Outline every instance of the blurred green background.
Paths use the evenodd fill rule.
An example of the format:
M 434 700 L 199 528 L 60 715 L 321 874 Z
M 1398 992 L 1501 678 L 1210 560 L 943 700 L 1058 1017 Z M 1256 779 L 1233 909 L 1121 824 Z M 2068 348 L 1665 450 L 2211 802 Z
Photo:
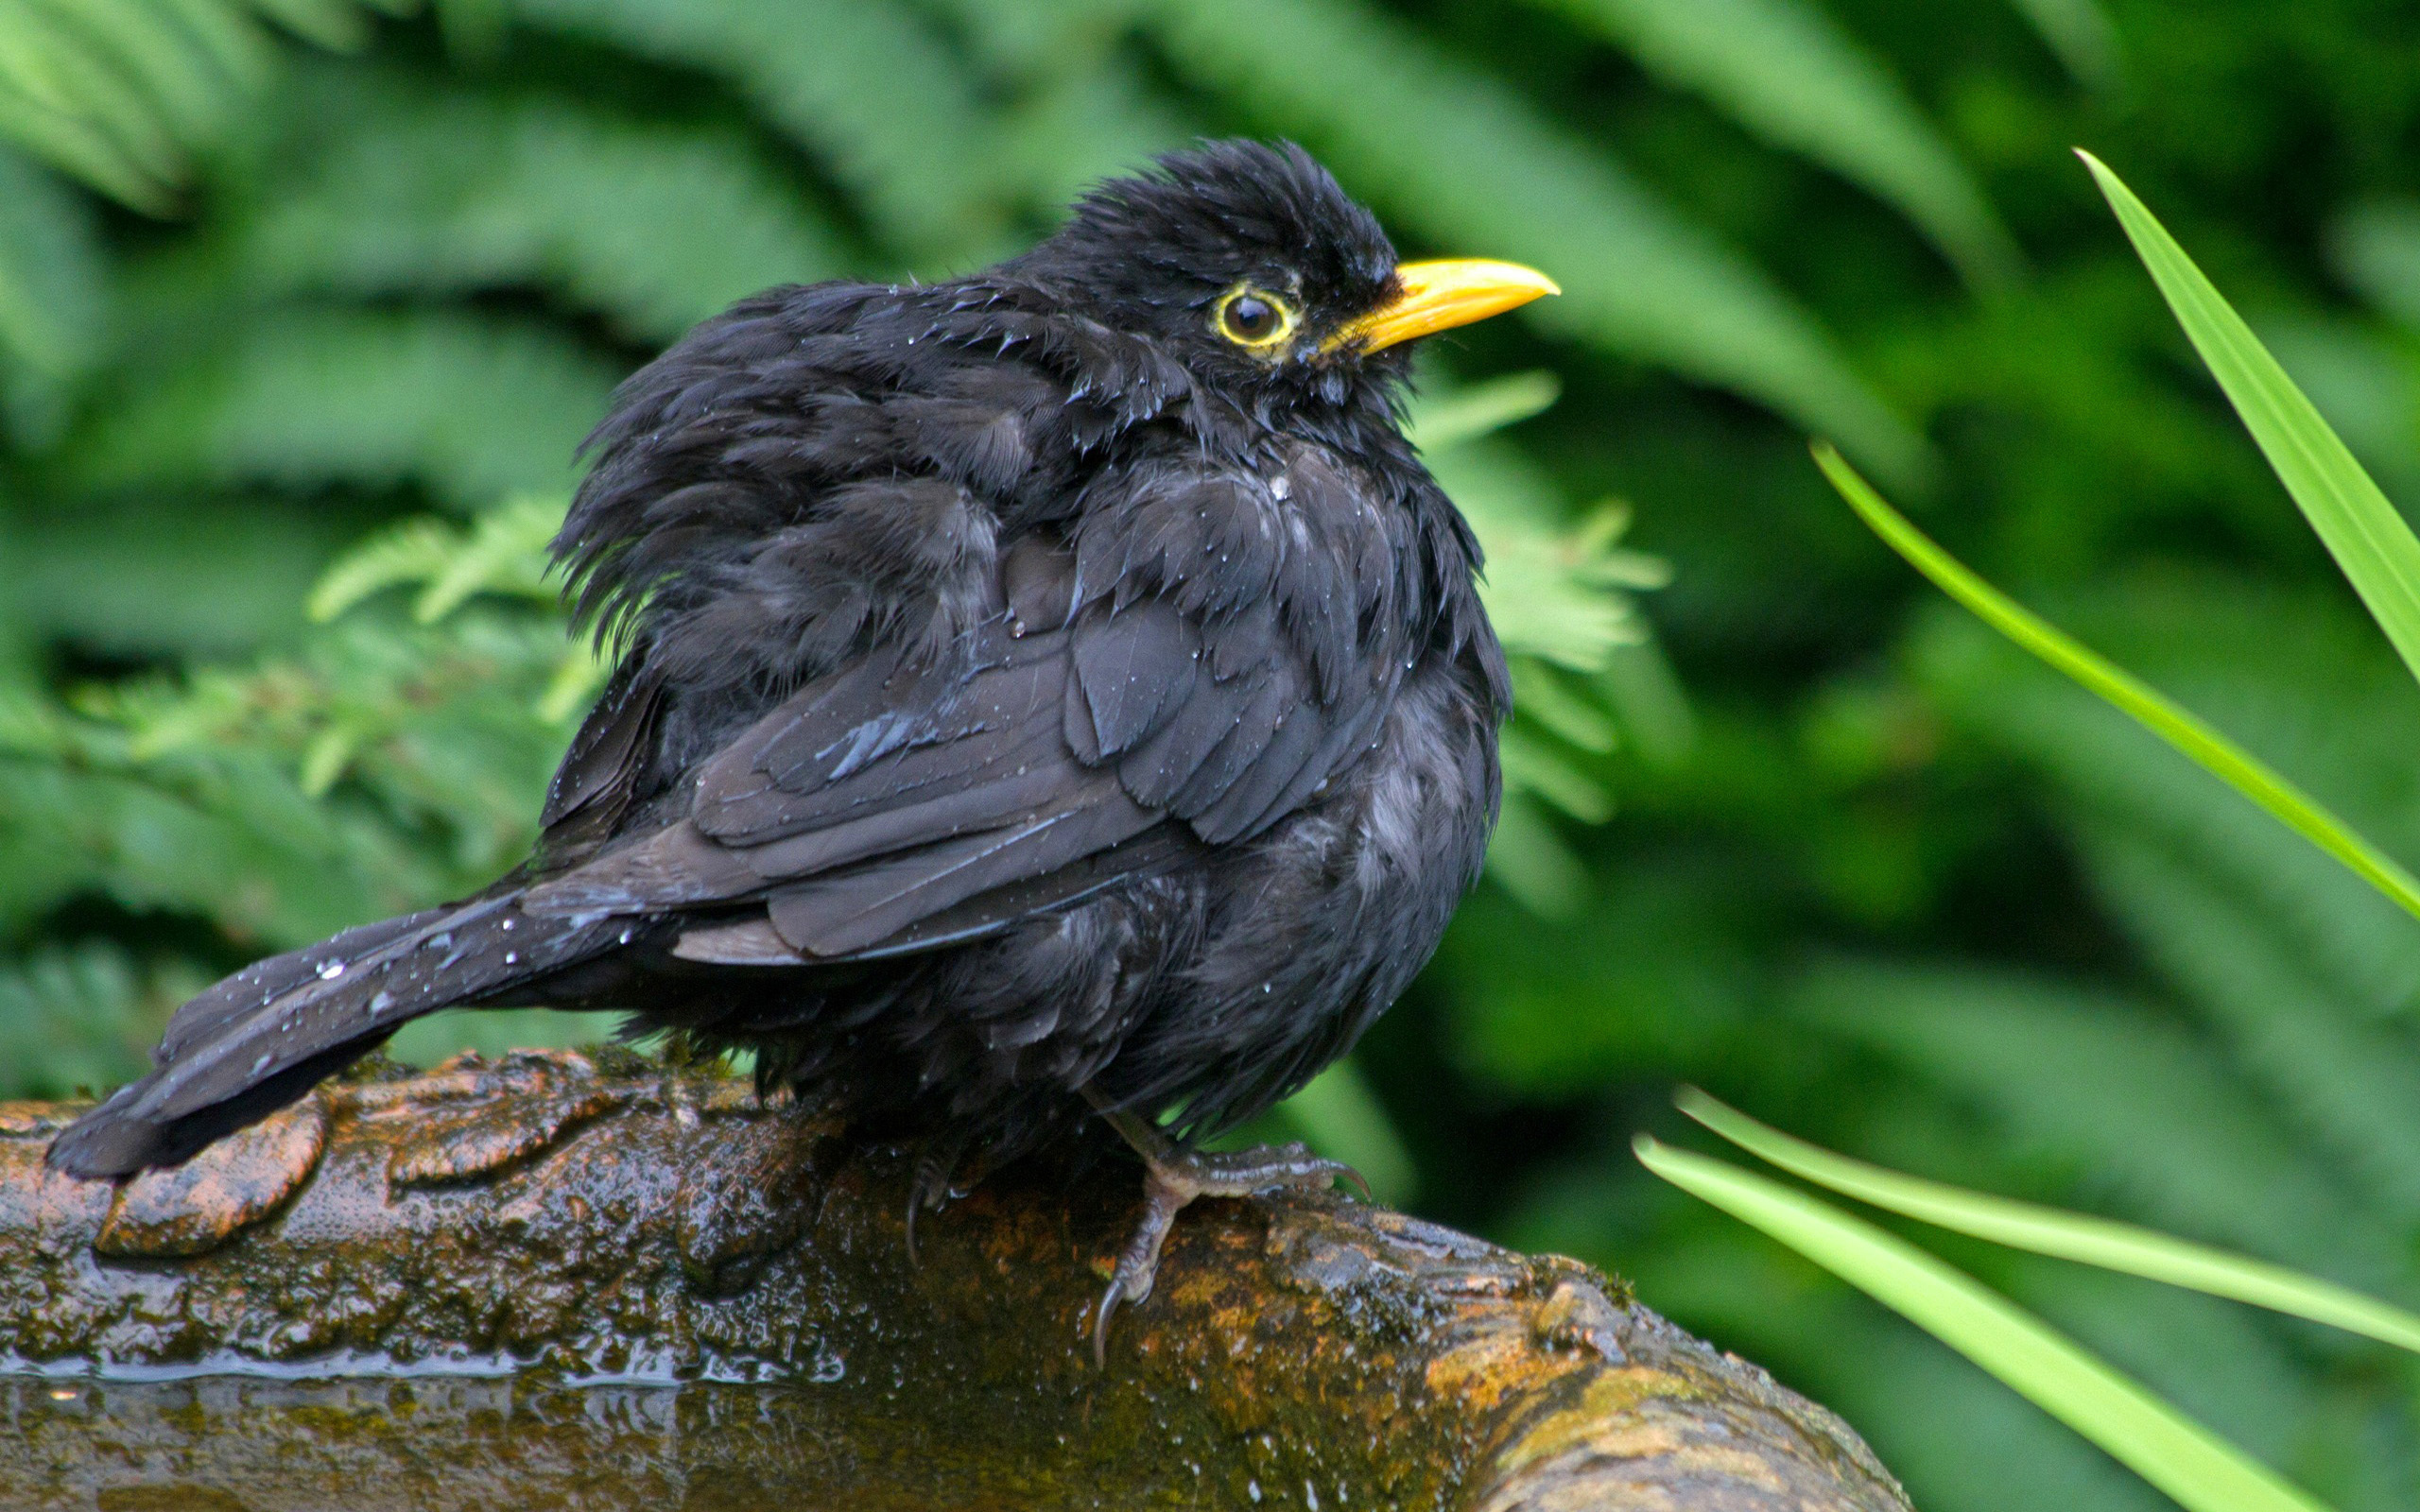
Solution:
M 2243 739 L 2405 859 L 2420 858 L 2420 700 L 2225 410 L 2072 156 L 2086 144 L 2125 175 L 2256 325 L 2400 503 L 2420 486 L 2420 12 L 2352 0 L 1536 0 L 1524 4 L 1260 0 L 447 0 L 429 13 L 334 0 L 27 0 L 0 14 L 0 1095 L 56 1095 L 126 1077 L 181 995 L 256 954 L 486 882 L 527 845 L 546 772 L 593 679 L 533 570 L 583 434 L 617 376 L 727 299 L 775 281 L 947 274 L 1023 245 L 1082 182 L 1203 132 L 1295 136 L 1381 211 L 1408 254 L 1506 255 L 1547 267 L 1569 292 L 1433 352 L 1423 434 L 1496 551 L 1495 605 L 1524 655 L 1512 805 L 1492 875 L 1409 999 L 1284 1121 L 1377 1168 L 1417 1211 L 1626 1273 L 1651 1303 L 1846 1414 L 1933 1512 L 2168 1503 L 1939 1346 L 1634 1165 L 1634 1130 L 1681 1136 L 1668 1093 L 1688 1080 L 1795 1132 L 1909 1171 L 2149 1222 L 2420 1303 L 2420 927 L 2179 759 L 1947 609 L 1860 528 L 1806 461 L 1806 434 L 1832 435 L 1955 552 Z M 2420 1379 L 2391 1352 L 2206 1298 L 1949 1240 L 1940 1246 L 2342 1509 L 2420 1505 Z M 416 1025 L 405 1055 L 599 1032 L 517 1017 Z

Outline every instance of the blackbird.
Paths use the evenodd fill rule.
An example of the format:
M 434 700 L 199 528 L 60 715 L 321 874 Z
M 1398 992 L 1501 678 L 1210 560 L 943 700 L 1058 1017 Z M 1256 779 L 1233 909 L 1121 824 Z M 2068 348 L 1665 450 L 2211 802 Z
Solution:
M 50 1163 L 95 1178 L 174 1163 L 302 1095 L 417 1017 L 448 1007 L 525 1005 L 626 1010 L 629 1031 L 755 1054 L 762 1081 L 923 1149 L 911 1211 L 1100 1114 L 1148 1165 L 1146 1212 L 1095 1314 L 1096 1349 L 1117 1305 L 1148 1297 L 1165 1233 L 1190 1198 L 1324 1183 L 1343 1169 L 1300 1149 L 1209 1155 L 1196 1145 L 1288 1096 L 1349 1047 L 1423 965 L 1479 868 L 1499 799 L 1496 737 L 1511 700 L 1505 663 L 1475 589 L 1478 546 L 1400 429 L 1409 341 L 1556 291 L 1534 270 L 1484 261 L 1399 262 L 1376 219 L 1299 146 L 1212 141 L 1092 189 L 1046 241 L 981 273 L 938 284 L 829 283 L 768 290 L 704 322 L 619 387 L 553 551 L 583 625 L 619 659 L 550 786 L 531 859 L 470 900 L 366 925 L 246 968 L 180 1008 L 152 1069 L 57 1137 Z

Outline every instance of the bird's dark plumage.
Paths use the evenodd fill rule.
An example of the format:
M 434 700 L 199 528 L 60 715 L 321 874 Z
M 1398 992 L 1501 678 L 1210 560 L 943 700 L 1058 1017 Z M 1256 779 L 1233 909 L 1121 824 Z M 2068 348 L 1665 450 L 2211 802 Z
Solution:
M 1403 349 L 1360 334 L 1408 288 L 1380 227 L 1299 148 L 1210 143 L 1092 192 L 1056 236 L 986 273 L 930 285 L 827 284 L 769 290 L 704 323 L 620 388 L 556 548 L 586 620 L 624 647 L 618 669 L 560 768 L 532 860 L 474 900 L 361 928 L 237 972 L 178 1013 L 148 1074 L 59 1138 L 55 1164 L 95 1177 L 170 1162 L 301 1094 L 415 1016 L 449 1006 L 535 1003 L 629 1009 L 639 1027 L 758 1050 L 765 1073 L 877 1128 L 925 1137 L 979 1167 L 1016 1156 L 1100 1107 L 1167 1114 L 1192 1134 L 1224 1128 L 1289 1092 L 1346 1048 L 1425 961 L 1478 868 L 1498 799 L 1495 736 L 1509 701 L 1503 662 L 1475 593 L 1476 545 L 1397 426 Z

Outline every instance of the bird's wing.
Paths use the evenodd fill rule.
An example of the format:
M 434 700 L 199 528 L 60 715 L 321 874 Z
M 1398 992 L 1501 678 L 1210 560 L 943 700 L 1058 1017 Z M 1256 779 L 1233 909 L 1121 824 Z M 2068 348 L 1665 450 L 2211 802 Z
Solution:
M 524 906 L 557 915 L 696 912 L 706 916 L 680 954 L 730 961 L 834 960 L 894 954 L 981 935 L 1208 845 L 1246 839 L 1293 810 L 1373 740 L 1395 685 L 1393 657 L 1337 678 L 1320 676 L 1283 599 L 1270 594 L 1207 616 L 1163 593 L 1084 588 L 1075 552 L 1029 539 L 1003 561 L 1002 606 L 957 654 L 923 666 L 897 645 L 864 658 L 804 688 L 722 748 L 700 768 L 687 818 L 531 888 Z

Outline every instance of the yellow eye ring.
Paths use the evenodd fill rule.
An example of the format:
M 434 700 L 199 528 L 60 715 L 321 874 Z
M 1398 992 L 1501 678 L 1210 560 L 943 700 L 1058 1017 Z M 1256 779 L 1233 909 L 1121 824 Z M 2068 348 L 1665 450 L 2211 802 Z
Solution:
M 1293 334 L 1298 318 L 1295 309 L 1285 300 L 1251 285 L 1241 285 L 1221 297 L 1212 311 L 1214 328 L 1227 340 L 1251 350 L 1266 350 L 1283 343 Z

